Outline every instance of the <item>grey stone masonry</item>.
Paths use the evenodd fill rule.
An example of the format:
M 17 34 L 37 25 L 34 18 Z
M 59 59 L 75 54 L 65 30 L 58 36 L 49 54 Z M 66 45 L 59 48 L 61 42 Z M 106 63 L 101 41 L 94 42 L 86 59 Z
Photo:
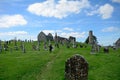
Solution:
M 65 80 L 88 80 L 88 62 L 81 56 L 77 54 L 78 55 L 75 55 L 67 60 L 65 63 Z

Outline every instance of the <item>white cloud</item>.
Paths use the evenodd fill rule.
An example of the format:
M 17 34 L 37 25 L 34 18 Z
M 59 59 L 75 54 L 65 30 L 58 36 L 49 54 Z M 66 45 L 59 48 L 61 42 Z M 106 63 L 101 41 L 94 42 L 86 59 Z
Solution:
M 113 2 L 120 3 L 120 0 L 112 0 Z
M 111 32 L 120 31 L 120 28 L 116 27 L 108 27 L 103 29 L 102 28 L 102 32 Z
M 25 31 L 15 31 L 11 32 L 2 32 L 1 31 L 0 36 L 13 36 L 24 35 L 29 34 Z
M 98 14 L 98 10 L 94 10 L 90 12 L 87 12 L 87 15 L 90 16 L 97 14 Z
M 35 35 L 30 35 L 28 32 L 24 31 L 11 31 L 9 32 L 0 32 L 0 39 L 5 40 L 10 40 L 15 38 L 16 37 L 17 39 L 26 40 L 24 39 L 31 40 L 29 39 L 33 40 L 37 40 L 37 36 Z
M 53 36 L 55 34 L 55 30 L 43 30 L 43 31 L 47 36 L 50 32 Z
M 75 0 L 77 1 L 72 0 L 68 1 L 69 0 L 60 0 L 57 2 L 56 2 L 53 0 L 48 0 L 40 3 L 36 3 L 29 5 L 29 6 L 27 10 L 30 12 L 39 16 L 52 17 L 59 18 L 60 19 L 66 17 L 72 13 L 76 13 L 74 14 L 80 13 L 80 12 L 82 9 L 90 7 L 89 1 L 87 0 L 79 0 L 81 1 Z
M 64 29 L 62 30 L 73 31 L 73 29 L 68 27 L 64 27 L 66 28 L 62 28 Z
M 103 20 L 104 19 L 108 19 L 113 16 L 112 15 L 112 14 L 114 10 L 114 7 L 113 6 L 109 4 L 104 4 L 106 5 L 100 6 L 98 9 L 94 10 L 90 11 L 92 12 L 87 12 L 87 15 L 91 16 L 97 14 L 101 16 Z
M 102 6 L 99 8 L 99 13 L 102 17 L 103 19 L 107 19 L 111 17 L 114 10 L 114 7 L 109 4 L 106 4 Z
M 78 33 L 80 32 L 74 32 L 66 33 L 68 32 L 63 32 L 59 35 L 63 37 L 69 38 L 69 36 L 72 36 L 78 38 L 84 38 L 86 33 L 84 32 Z
M 28 39 L 28 32 L 24 31 L 11 31 L 9 32 L 0 32 L 0 39 L 5 40 L 15 39 L 13 38 L 16 37 L 18 38 L 16 39 L 24 39 L 22 40 L 27 39 Z M 30 38 L 30 37 L 29 36 L 29 38 Z
M 22 15 L 17 14 L 15 15 L 4 15 L 0 16 L 0 28 L 9 28 L 15 26 L 23 25 L 27 24 L 27 22 Z

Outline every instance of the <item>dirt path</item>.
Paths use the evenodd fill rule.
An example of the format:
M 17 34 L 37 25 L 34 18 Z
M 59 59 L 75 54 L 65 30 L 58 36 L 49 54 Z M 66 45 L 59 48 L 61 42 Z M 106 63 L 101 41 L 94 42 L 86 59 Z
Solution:
M 59 55 L 59 51 L 57 54 L 52 56 L 51 59 L 42 70 L 41 73 L 36 76 L 36 79 L 39 80 L 47 80 L 46 77 L 47 75 L 48 77 L 50 73 L 51 75 L 50 70 L 52 69 L 52 65 L 56 59 Z

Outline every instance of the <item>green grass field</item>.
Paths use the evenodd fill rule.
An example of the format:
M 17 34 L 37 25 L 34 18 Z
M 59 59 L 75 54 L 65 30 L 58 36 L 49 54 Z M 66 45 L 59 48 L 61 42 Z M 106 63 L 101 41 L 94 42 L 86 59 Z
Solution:
M 69 49 L 64 46 L 60 46 L 60 48 L 55 48 L 53 52 L 51 53 L 48 52 L 50 51 L 44 51 L 42 46 L 40 51 L 33 51 L 30 43 L 26 43 L 26 53 L 24 53 L 20 50 L 16 51 L 14 49 L 11 53 L 11 51 L 4 51 L 1 53 L 0 54 L 0 80 L 64 80 L 64 76 L 65 62 L 66 60 L 75 54 L 79 54 L 83 56 L 88 61 L 89 65 L 88 80 L 120 80 L 120 48 L 119 50 L 115 50 L 111 49 L 110 50 L 109 54 L 107 54 L 103 53 L 102 48 L 101 51 L 99 53 L 95 54 L 90 54 L 90 47 L 84 48 L 69 48 Z M 14 45 L 9 45 L 10 47 Z

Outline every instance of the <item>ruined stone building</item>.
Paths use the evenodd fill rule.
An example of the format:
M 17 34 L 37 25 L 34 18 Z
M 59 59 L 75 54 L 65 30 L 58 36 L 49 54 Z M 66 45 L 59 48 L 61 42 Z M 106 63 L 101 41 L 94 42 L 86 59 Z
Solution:
M 47 41 L 53 41 L 53 37 L 51 33 L 50 32 L 47 36 Z
M 63 37 L 57 36 L 57 33 L 55 33 L 55 37 L 53 38 L 52 34 L 50 32 L 47 36 L 44 32 L 41 31 L 38 35 L 37 37 L 38 41 L 38 42 L 42 42 L 53 41 L 54 40 L 56 44 L 60 43 L 63 44 L 71 42 L 72 44 L 72 42 L 76 42 L 76 38 L 71 36 L 68 38 L 68 39 Z
M 67 43 L 71 42 L 72 44 L 73 41 L 76 42 L 76 38 L 71 36 L 68 38 L 68 39 L 63 37 L 57 36 L 57 32 L 55 35 L 54 41 L 55 39 L 55 42 L 60 43 Z
M 85 43 L 90 44 L 92 44 L 97 43 L 97 39 L 96 36 L 94 36 L 92 31 L 89 31 L 89 35 L 85 41 Z
M 118 48 L 120 48 L 120 37 L 115 43 L 115 47 Z
M 57 33 L 55 33 L 54 41 L 57 43 L 63 43 L 67 41 L 68 41 L 68 39 L 63 37 L 57 36 Z
M 41 31 L 38 35 L 37 39 L 38 37 L 38 42 L 45 42 L 51 40 L 49 41 L 53 41 L 53 37 L 51 33 L 50 32 L 47 36 L 44 32 Z
M 47 41 L 47 38 L 44 32 L 41 31 L 38 35 L 38 42 L 45 41 Z
M 76 38 L 71 36 L 69 38 L 70 43 L 76 42 Z
M 63 37 L 58 36 L 58 42 L 63 44 L 68 42 L 68 39 Z
M 98 52 L 99 52 L 99 47 L 96 36 L 94 36 L 92 31 L 90 29 L 89 34 L 89 35 L 85 42 L 86 43 L 91 45 L 92 49 L 91 48 L 91 53 Z

